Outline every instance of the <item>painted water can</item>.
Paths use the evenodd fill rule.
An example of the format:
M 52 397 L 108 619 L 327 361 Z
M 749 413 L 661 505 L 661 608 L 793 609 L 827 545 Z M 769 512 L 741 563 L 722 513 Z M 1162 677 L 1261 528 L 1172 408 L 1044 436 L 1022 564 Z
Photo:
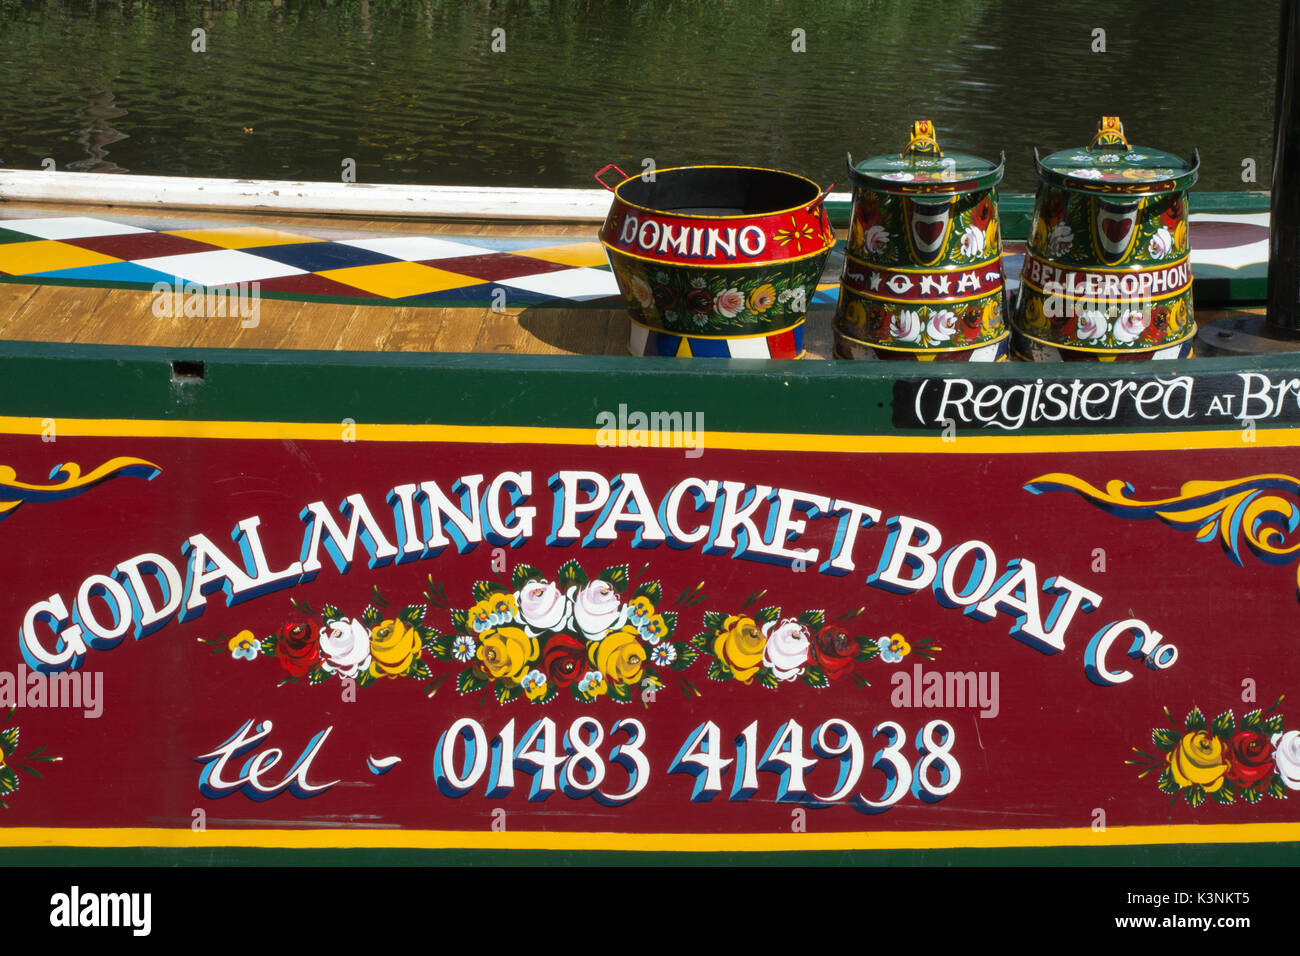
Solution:
M 803 322 L 835 239 L 824 205 L 826 192 L 810 179 L 787 172 L 750 167 L 699 166 L 664 169 L 643 175 L 624 178 L 613 190 L 615 198 L 599 235 L 632 318 L 629 352 L 638 355 L 796 358 L 803 354 Z
M 1196 332 L 1193 314 L 1187 191 L 1196 181 L 1200 158 L 1196 150 L 1191 164 L 1168 152 L 1128 144 L 1118 117 L 1103 117 L 1097 134 L 1086 148 L 1063 150 L 1035 160 L 1039 182 L 1029 241 L 1013 316 L 1013 350 L 1017 358 L 1036 360 L 1138 360 L 1186 357 Z
M 1003 176 L 1004 160 L 996 164 L 970 155 L 942 152 L 930 121 L 914 122 L 909 140 L 902 153 L 877 156 L 855 165 L 850 155 L 847 161 L 854 188 L 851 226 L 835 320 L 835 353 L 838 357 L 962 361 L 994 361 L 1006 358 L 1008 333 L 1004 321 L 1004 288 L 996 186 Z

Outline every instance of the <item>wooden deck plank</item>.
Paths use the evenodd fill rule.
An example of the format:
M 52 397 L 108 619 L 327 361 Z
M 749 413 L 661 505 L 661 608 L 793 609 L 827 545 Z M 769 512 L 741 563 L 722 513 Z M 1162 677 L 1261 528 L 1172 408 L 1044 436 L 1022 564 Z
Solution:
M 38 286 L 14 313 L 4 329 L 4 338 L 19 340 L 73 342 L 84 326 L 87 316 L 95 315 L 102 304 L 113 290 L 87 287 L 52 286 Z

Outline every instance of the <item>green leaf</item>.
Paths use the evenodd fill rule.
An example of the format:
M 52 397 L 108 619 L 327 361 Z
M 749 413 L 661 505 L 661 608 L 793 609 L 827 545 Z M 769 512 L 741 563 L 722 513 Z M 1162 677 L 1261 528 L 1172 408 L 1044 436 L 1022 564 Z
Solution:
M 707 674 L 708 678 L 715 681 L 727 681 L 733 679 L 733 674 L 732 669 L 719 659 L 715 659 L 711 661 Z
M 1261 734 L 1263 725 L 1261 710 L 1257 709 L 1247 713 L 1241 718 L 1240 731 L 1250 731 Z
M 360 670 L 356 678 L 358 687 L 367 687 L 377 682 L 378 678 L 373 675 L 368 668 Z
M 1179 792 L 1181 788 L 1174 779 L 1170 770 L 1167 766 L 1158 778 L 1157 785 L 1160 790 L 1169 794 L 1175 794 Z
M 701 632 L 690 639 L 689 643 L 702 653 L 710 656 L 714 656 L 712 646 L 716 636 L 713 632 L 709 631 Z
M 480 602 L 497 593 L 503 593 L 507 590 L 503 585 L 498 582 L 492 581 L 475 581 L 472 587 L 472 594 L 475 602 Z
M 674 670 L 681 671 L 687 669 L 694 661 L 698 659 L 699 653 L 693 645 L 685 642 L 672 642 L 676 652 L 676 656 L 670 666 Z
M 326 604 L 321 608 L 321 614 L 323 622 L 327 624 L 340 619 L 344 616 L 337 606 Z
M 383 618 L 381 612 L 373 606 L 367 606 L 361 616 L 361 620 L 364 626 L 368 629 L 372 629 L 382 622 Z
M 415 659 L 407 669 L 406 676 L 418 679 L 431 679 L 432 673 L 425 661 L 421 659 Z
M 1186 732 L 1201 731 L 1207 729 L 1207 725 L 1206 720 L 1199 708 L 1194 706 L 1188 714 L 1185 720 L 1185 728 Z
M 712 611 L 706 611 L 703 616 L 703 623 L 705 628 L 715 633 L 721 631 L 725 625 L 727 615 L 720 612 Z
M 666 629 L 665 633 L 660 640 L 670 640 L 675 632 L 678 616 L 676 612 L 669 611 L 662 614 L 664 620 L 666 625 Z
M 544 695 L 532 702 L 538 704 L 546 704 L 552 701 L 558 696 L 559 690 L 558 685 L 552 681 L 547 681 L 546 688 Z
M 1264 792 L 1270 796 L 1279 799 L 1286 799 L 1287 793 L 1286 788 L 1279 773 L 1274 773 L 1264 787 Z
M 815 688 L 824 688 L 829 686 L 829 681 L 823 669 L 817 665 L 811 665 L 802 676 L 802 680 L 809 686 Z
M 632 597 L 640 597 L 649 598 L 651 604 L 657 604 L 664 599 L 664 590 L 660 585 L 658 581 L 642 581 L 632 593 Z M 707 623 L 703 626 L 708 627 Z
M 777 679 L 769 668 L 765 667 L 760 667 L 755 676 L 756 681 L 759 685 L 769 689 L 775 689 L 779 688 L 781 682 Z
M 1235 721 L 1233 712 L 1228 709 L 1213 719 L 1210 725 L 1211 731 L 1217 736 L 1225 740 L 1231 739 L 1235 731 Z
M 589 701 L 587 698 L 579 689 L 577 680 L 569 685 L 571 694 L 575 700 L 585 703 Z
M 15 726 L 7 728 L 0 733 L 0 748 L 7 759 L 16 749 L 19 743 L 20 731 L 19 727 Z
M 398 617 L 398 619 L 409 627 L 417 627 L 422 624 L 427 610 L 427 605 L 422 604 L 418 605 L 408 605 L 403 608 Z
M 1169 728 L 1155 728 L 1152 733 L 1152 739 L 1155 746 L 1162 751 L 1167 752 L 1171 751 L 1179 742 L 1182 738 L 1182 734 L 1175 729 Z
M 779 606 L 770 606 L 760 609 L 755 613 L 754 618 L 758 623 L 763 624 L 774 622 L 779 619 L 781 610 Z
M 522 689 L 520 685 L 504 680 L 496 680 L 494 688 L 494 695 L 499 704 L 505 704 L 514 700 L 520 697 L 522 693 Z
M 605 568 L 598 577 L 610 583 L 620 594 L 627 589 L 630 582 L 628 565 L 621 564 Z
M 6 766 L 0 769 L 0 796 L 7 795 L 16 791 L 19 787 L 19 782 L 17 774 L 12 768 Z
M 867 637 L 865 644 L 861 643 L 863 639 L 859 638 L 861 650 L 855 656 L 857 660 L 864 661 L 869 661 L 879 656 L 880 650 L 879 646 Z
M 545 577 L 538 568 L 527 564 L 520 564 L 515 566 L 512 576 L 512 584 L 515 591 L 519 591 L 528 580 L 541 579 Z
M 488 686 L 489 681 L 478 673 L 475 668 L 470 667 L 463 670 L 458 674 L 456 684 L 458 692 L 465 694 L 473 693 L 481 690 Z
M 1184 797 L 1186 801 L 1191 807 L 1195 808 L 1203 804 L 1206 798 L 1206 792 L 1200 785 L 1193 785 L 1188 787 L 1184 788 Z
M 260 651 L 264 656 L 273 657 L 277 656 L 278 635 L 272 635 L 263 639 L 260 643 Z
M 1277 712 L 1263 721 L 1264 733 L 1268 735 L 1273 735 L 1282 733 L 1284 729 L 1283 722 L 1283 715 Z
M 425 649 L 440 661 L 451 661 L 453 657 L 452 649 L 456 636 L 438 634 L 434 632 L 436 636 L 433 641 L 424 643 Z
M 806 627 L 813 629 L 819 629 L 823 626 L 825 618 L 823 610 L 807 610 L 798 615 L 797 620 Z
M 1259 789 L 1255 787 L 1249 787 L 1241 790 L 1239 795 L 1244 799 L 1246 803 L 1253 805 L 1257 804 L 1261 801 L 1263 796 Z
M 1236 792 L 1231 782 L 1225 781 L 1223 785 L 1217 790 L 1210 793 L 1209 795 L 1212 800 L 1218 804 L 1227 805 L 1234 803 Z
M 607 696 L 612 700 L 621 704 L 631 703 L 633 687 L 630 685 L 609 681 L 607 684 Z
M 323 683 L 332 677 L 333 673 L 325 670 L 321 664 L 316 664 L 310 671 L 308 675 L 309 685 L 313 686 Z
M 573 558 L 563 564 L 557 573 L 557 582 L 562 592 L 573 586 L 582 587 L 589 583 L 588 576 L 580 564 Z
M 453 627 L 458 634 L 472 636 L 473 632 L 468 623 L 468 609 L 452 609 L 450 615 Z

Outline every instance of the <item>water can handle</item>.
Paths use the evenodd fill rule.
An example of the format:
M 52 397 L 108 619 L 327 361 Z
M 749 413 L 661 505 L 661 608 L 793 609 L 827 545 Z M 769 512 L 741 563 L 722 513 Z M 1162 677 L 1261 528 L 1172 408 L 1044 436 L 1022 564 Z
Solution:
M 593 178 L 608 191 L 614 192 L 617 188 L 609 185 L 600 178 L 603 174 L 610 170 L 614 170 L 622 177 L 620 182 L 625 181 L 630 178 L 627 173 L 615 164 L 610 163 L 595 173 Z

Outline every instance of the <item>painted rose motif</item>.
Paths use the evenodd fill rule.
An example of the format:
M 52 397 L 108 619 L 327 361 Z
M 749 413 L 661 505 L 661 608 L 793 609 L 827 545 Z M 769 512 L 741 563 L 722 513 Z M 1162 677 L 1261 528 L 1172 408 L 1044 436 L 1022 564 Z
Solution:
M 317 636 L 307 624 L 299 623 L 287 626 L 279 632 L 276 647 L 276 655 L 282 666 L 291 679 L 301 678 L 311 671 L 322 655 Z
M 780 681 L 793 681 L 804 672 L 811 646 L 811 638 L 807 628 L 794 619 L 788 618 L 775 622 L 771 622 L 762 628 L 767 640 L 761 663 L 770 669 L 774 677 Z
M 635 628 L 627 625 L 619 631 L 609 635 L 599 643 L 591 645 L 588 652 L 589 661 L 595 669 L 603 673 L 607 679 L 624 684 L 634 684 L 640 681 L 647 656 L 645 649 L 640 643 Z
M 1167 228 L 1162 225 L 1157 231 L 1148 244 L 1148 252 L 1153 259 L 1161 259 L 1168 256 L 1173 246 L 1172 236 Z
M 515 595 L 519 619 L 525 624 L 538 631 L 559 629 L 568 614 L 569 608 L 568 600 L 555 583 L 534 579 L 525 583 Z
M 1175 781 L 1180 787 L 1201 786 L 1208 794 L 1217 791 L 1224 783 L 1229 766 L 1223 752 L 1223 743 L 1217 737 L 1205 731 L 1196 731 L 1184 735 L 1176 748 L 1167 754 L 1168 766 Z
M 641 307 L 650 309 L 655 303 L 655 296 L 650 284 L 641 275 L 632 275 L 629 279 L 629 285 L 633 296 Z
M 931 317 L 926 329 L 928 337 L 932 342 L 948 342 L 957 330 L 958 318 L 955 313 L 949 310 L 941 310 Z
M 1094 168 L 1083 168 L 1072 171 L 1070 175 L 1077 178 L 1092 180 L 1097 180 L 1103 178 L 1103 172 Z
M 694 314 L 705 314 L 713 310 L 713 297 L 706 288 L 693 288 L 688 291 L 686 298 L 686 305 Z
M 370 663 L 371 653 L 369 631 L 358 619 L 341 618 L 328 623 L 319 630 L 318 640 L 322 657 L 321 665 L 324 670 L 346 677 L 353 677 Z
M 1284 785 L 1290 790 L 1300 790 L 1300 731 L 1293 730 L 1282 733 L 1274 734 L 1270 739 L 1273 749 L 1273 763 Z
M 825 625 L 816 634 L 813 643 L 812 658 L 823 670 L 829 680 L 834 681 L 852 670 L 859 647 L 858 642 L 848 635 L 844 630 L 833 625 Z
M 919 313 L 909 310 L 901 310 L 891 319 L 890 336 L 897 341 L 919 343 L 922 327 L 921 319 Z
M 903 182 L 912 181 L 915 177 L 912 173 L 904 172 L 893 172 L 882 174 L 880 178 L 886 180 Z
M 744 682 L 750 681 L 757 672 L 763 658 L 766 638 L 760 631 L 755 621 L 751 617 L 732 616 L 727 618 L 714 643 L 714 655 L 730 668 L 735 679 Z
M 567 687 L 582 676 L 586 669 L 586 644 L 566 634 L 553 634 L 547 642 L 540 661 L 540 669 L 552 683 L 559 687 Z
M 604 579 L 595 579 L 580 590 L 576 586 L 569 588 L 568 595 L 572 605 L 574 623 L 588 640 L 601 640 L 610 629 L 622 626 L 627 617 L 627 611 L 621 603 L 618 592 Z
M 985 248 L 986 238 L 983 230 L 971 225 L 964 231 L 961 242 L 961 250 L 963 255 L 969 258 L 973 258 L 982 254 Z
M 871 254 L 878 254 L 885 250 L 891 238 L 890 234 L 882 225 L 872 225 L 865 233 L 863 238 L 865 247 Z
M 369 671 L 372 677 L 400 677 L 406 673 L 414 661 L 422 657 L 423 648 L 419 632 L 400 620 L 381 621 L 369 634 L 371 657 Z
M 1113 330 L 1114 339 L 1119 343 L 1130 344 L 1140 338 L 1147 326 L 1148 322 L 1143 312 L 1134 310 L 1124 312 L 1116 321 Z
M 1269 777 L 1273 772 L 1272 748 L 1267 737 L 1255 732 L 1243 730 L 1235 734 L 1229 742 L 1228 746 L 1230 765 L 1227 775 L 1228 779 L 1239 786 L 1248 787 Z
M 1082 341 L 1098 341 L 1104 337 L 1108 329 L 1108 319 L 1104 313 L 1094 310 L 1086 310 L 1079 313 L 1076 328 L 1076 337 Z
M 731 288 L 722 292 L 717 296 L 714 307 L 718 314 L 726 318 L 732 318 L 745 308 L 745 296 L 739 289 Z
M 501 627 L 485 633 L 477 652 L 477 658 L 488 675 L 495 679 L 500 677 L 516 684 L 528 672 L 530 664 L 537 658 L 539 652 L 538 641 L 517 627 Z
M 759 313 L 765 312 L 775 303 L 776 291 L 773 285 L 765 284 L 760 286 L 750 294 L 749 307 L 752 311 Z
M 1053 255 L 1062 255 L 1072 247 L 1074 236 L 1071 228 L 1066 223 L 1062 222 L 1052 228 L 1048 236 L 1048 241 Z

